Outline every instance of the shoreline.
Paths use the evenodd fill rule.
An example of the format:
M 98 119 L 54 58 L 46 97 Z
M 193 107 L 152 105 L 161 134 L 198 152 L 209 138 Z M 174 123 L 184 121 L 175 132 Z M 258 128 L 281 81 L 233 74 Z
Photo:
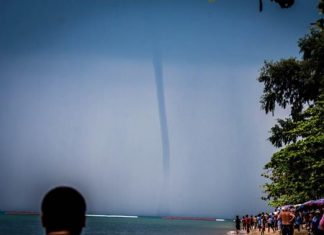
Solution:
M 299 231 L 295 229 L 294 231 L 294 235 L 307 235 L 309 234 L 308 230 L 304 229 L 302 229 Z M 266 232 L 265 230 L 264 235 L 280 235 L 280 234 L 279 230 L 278 230 L 274 232 L 272 231 L 268 232 L 266 228 Z M 261 235 L 261 232 L 257 229 L 252 229 L 249 234 L 253 235 Z M 236 230 L 232 230 L 228 232 L 227 231 L 227 235 L 237 235 Z M 248 234 L 245 230 L 240 230 L 239 234 Z
M 295 229 L 293 235 L 306 235 L 310 234 L 308 232 L 308 230 L 304 229 L 302 229 L 299 231 Z M 275 231 L 276 232 L 271 231 L 269 232 L 266 230 L 264 234 L 265 235 L 280 235 L 280 234 L 279 230 Z M 251 234 L 253 235 L 257 235 L 262 233 L 257 230 L 253 230 Z

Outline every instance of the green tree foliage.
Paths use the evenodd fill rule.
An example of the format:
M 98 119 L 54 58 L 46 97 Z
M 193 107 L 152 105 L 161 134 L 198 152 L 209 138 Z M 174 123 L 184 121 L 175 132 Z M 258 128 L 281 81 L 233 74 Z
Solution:
M 299 203 L 324 196 L 324 42 L 323 19 L 321 18 L 315 24 L 317 28 L 313 27 L 307 35 L 299 40 L 298 44 L 302 55 L 301 59 L 293 58 L 285 59 L 275 62 L 267 60 L 262 68 L 258 81 L 264 84 L 264 91 L 260 101 L 266 113 L 275 111 L 276 105 L 282 108 L 290 108 L 291 112 L 289 117 L 284 119 L 278 119 L 276 124 L 271 130 L 269 139 L 272 144 L 279 149 L 272 157 L 270 162 L 265 165 L 265 171 L 263 175 L 269 180 L 264 186 L 265 195 L 263 199 L 268 200 L 270 205 L 275 206 Z M 323 14 L 324 1 L 320 0 L 319 9 Z
M 272 144 L 278 147 L 285 146 L 273 155 L 270 162 L 265 165 L 266 172 L 262 175 L 271 180 L 263 186 L 267 195 L 264 199 L 269 200 L 271 205 L 276 206 L 293 203 L 300 203 L 312 199 L 319 198 L 324 196 L 324 101 L 320 100 L 310 107 L 306 109 L 301 120 L 293 122 L 291 118 L 283 120 L 279 120 L 277 124 L 271 129 L 271 135 L 270 140 Z
M 298 120 L 301 113 L 302 113 L 304 105 L 312 103 L 318 99 L 320 94 L 323 93 L 324 76 L 324 64 L 323 60 L 324 52 L 324 41 L 323 32 L 318 30 L 312 29 L 311 32 L 299 41 L 299 46 L 303 55 L 303 59 L 299 60 L 295 58 L 283 59 L 277 62 L 269 61 L 271 62 L 266 61 L 262 69 L 258 81 L 264 83 L 264 93 L 261 99 L 262 108 L 266 111 L 266 113 L 275 111 L 275 106 L 278 105 L 283 108 L 291 107 L 291 115 L 294 120 Z

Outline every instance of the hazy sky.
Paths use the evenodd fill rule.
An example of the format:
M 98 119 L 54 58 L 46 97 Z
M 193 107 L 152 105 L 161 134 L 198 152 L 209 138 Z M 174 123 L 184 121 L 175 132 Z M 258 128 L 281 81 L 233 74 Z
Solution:
M 274 149 L 267 140 L 269 130 L 277 116 L 265 115 L 260 108 L 259 98 L 262 94 L 262 86 L 256 80 L 264 60 L 300 56 L 296 40 L 307 33 L 309 24 L 317 18 L 317 0 L 297 0 L 293 8 L 284 10 L 270 1 L 264 0 L 264 11 L 259 13 L 257 0 L 214 0 L 178 1 L 86 0 L 32 1 L 0 0 L 0 191 L 0 210 L 38 210 L 40 202 L 45 192 L 57 185 L 69 185 L 78 188 L 86 197 L 89 212 L 111 214 L 156 215 L 166 210 L 170 215 L 182 215 L 230 217 L 237 213 L 253 213 L 266 209 L 266 203 L 261 200 L 262 167 L 269 160 Z M 169 184 L 164 183 L 161 135 L 155 75 L 154 57 L 157 50 L 163 77 L 165 103 L 170 149 L 170 161 Z

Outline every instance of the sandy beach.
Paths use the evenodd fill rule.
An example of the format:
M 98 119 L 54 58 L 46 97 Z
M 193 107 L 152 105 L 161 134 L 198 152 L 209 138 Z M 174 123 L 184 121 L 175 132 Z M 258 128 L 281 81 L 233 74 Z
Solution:
M 294 231 L 294 235 L 308 235 L 308 231 L 303 229 L 303 230 L 298 231 L 296 230 Z M 266 230 L 264 234 L 267 235 L 280 235 L 279 231 L 274 231 L 276 232 L 271 231 L 269 232 Z M 256 230 L 253 230 L 249 233 L 252 235 L 259 235 L 262 233 L 258 231 L 260 230 L 254 229 Z
M 301 231 L 294 230 L 294 235 L 308 235 L 308 231 L 304 229 L 299 230 Z M 280 235 L 280 232 L 278 231 L 273 232 L 272 229 L 269 233 L 267 229 L 266 230 L 264 234 L 265 235 Z M 261 235 L 261 233 L 258 229 L 254 229 L 252 230 L 251 230 L 249 234 L 254 235 Z M 234 235 L 234 234 L 236 235 L 236 231 L 233 230 L 227 233 L 229 235 Z M 240 230 L 240 233 L 238 234 L 246 234 L 248 233 L 244 230 Z

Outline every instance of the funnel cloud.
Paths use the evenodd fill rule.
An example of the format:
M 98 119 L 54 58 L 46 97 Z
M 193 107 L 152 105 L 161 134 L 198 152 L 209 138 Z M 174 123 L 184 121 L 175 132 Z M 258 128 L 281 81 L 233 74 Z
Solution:
M 170 155 L 169 140 L 168 129 L 167 116 L 165 104 L 165 95 L 164 91 L 162 62 L 160 53 L 156 51 L 154 54 L 153 59 L 153 63 L 155 75 L 155 79 L 157 96 L 159 115 L 161 134 L 162 149 L 163 161 L 163 165 L 164 175 L 167 179 L 169 177 L 170 165 Z

